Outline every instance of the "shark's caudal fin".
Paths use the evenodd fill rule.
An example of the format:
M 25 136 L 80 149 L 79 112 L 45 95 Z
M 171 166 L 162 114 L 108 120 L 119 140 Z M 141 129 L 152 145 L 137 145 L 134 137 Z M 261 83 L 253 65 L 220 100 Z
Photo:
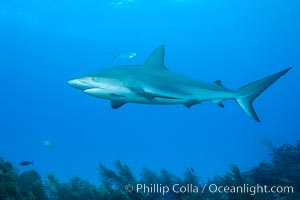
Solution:
M 291 68 L 290 66 L 289 68 L 277 73 L 261 79 L 253 82 L 244 86 L 243 86 L 237 90 L 237 96 L 235 99 L 236 101 L 247 115 L 259 122 L 261 122 L 260 121 L 254 109 L 252 104 L 255 99 L 265 90 L 270 86 L 278 79 L 282 76 L 286 74 Z

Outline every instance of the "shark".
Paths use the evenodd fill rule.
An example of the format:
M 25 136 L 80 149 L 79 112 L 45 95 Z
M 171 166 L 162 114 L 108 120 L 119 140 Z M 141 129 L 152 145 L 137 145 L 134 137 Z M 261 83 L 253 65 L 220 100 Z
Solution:
M 164 62 L 165 52 L 165 45 L 160 45 L 155 49 L 144 63 L 139 65 L 125 65 L 108 67 L 85 75 L 81 77 L 72 79 L 68 81 L 69 85 L 80 90 L 89 95 L 100 98 L 110 100 L 112 109 L 117 109 L 128 103 L 151 104 L 160 105 L 177 104 L 181 104 L 188 108 L 203 102 L 212 102 L 220 107 L 224 107 L 223 100 L 234 100 L 248 116 L 258 122 L 261 122 L 253 106 L 253 102 L 257 97 L 282 76 L 286 74 L 292 67 L 289 67 L 277 73 L 260 79 L 233 90 L 226 87 L 222 84 L 221 80 L 217 80 L 213 82 L 205 82 L 198 79 L 177 73 L 172 71 L 167 68 Z

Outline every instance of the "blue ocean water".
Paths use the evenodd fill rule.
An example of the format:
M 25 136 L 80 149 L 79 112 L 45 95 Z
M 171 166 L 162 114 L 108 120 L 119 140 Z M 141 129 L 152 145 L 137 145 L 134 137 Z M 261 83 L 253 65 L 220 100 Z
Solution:
M 77 175 L 99 184 L 98 163 L 102 163 L 109 167 L 113 167 L 116 160 L 120 160 L 130 166 L 135 174 L 139 174 L 143 166 L 158 171 L 163 167 L 180 176 L 186 168 L 192 167 L 202 179 L 226 172 L 230 164 L 237 163 L 242 171 L 250 169 L 263 160 L 268 160 L 269 149 L 259 143 L 259 138 L 267 138 L 276 146 L 286 143 L 295 144 L 299 137 L 300 100 L 299 79 L 300 32 L 299 13 L 300 2 L 295 0 L 280 1 L 276 0 L 259 1 L 181 0 L 151 1 L 147 0 L 87 1 L 36 1 L 0 0 L 0 42 L 1 90 L 0 107 L 2 116 L 0 130 L 0 155 L 17 166 L 23 160 L 34 161 L 34 165 L 26 167 L 19 166 L 19 170 L 35 169 L 43 175 L 54 173 L 61 181 Z M 165 64 L 171 70 L 209 82 L 221 79 L 225 86 L 233 89 L 291 66 L 294 68 L 259 97 L 254 104 L 262 122 L 258 123 L 246 116 L 234 101 L 224 101 L 225 109 L 221 109 L 212 103 L 206 103 L 187 109 L 183 105 L 161 106 L 129 104 L 117 110 L 110 109 L 109 101 L 88 96 L 70 87 L 66 82 L 70 79 L 88 72 L 114 65 L 143 63 L 154 48 L 161 44 L 166 46 Z M 110 52 L 135 51 L 138 56 L 129 60 L 112 60 Z M 55 147 L 52 151 L 43 146 L 43 140 L 50 140 Z

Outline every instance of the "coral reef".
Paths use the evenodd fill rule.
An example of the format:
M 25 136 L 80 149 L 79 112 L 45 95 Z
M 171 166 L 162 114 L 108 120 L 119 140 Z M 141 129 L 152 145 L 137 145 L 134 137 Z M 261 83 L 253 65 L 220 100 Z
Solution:
M 35 170 L 29 170 L 24 172 L 20 175 L 20 176 L 18 180 L 18 186 L 20 190 L 21 196 L 25 198 L 25 199 L 40 200 L 46 200 L 48 199 L 44 190 L 41 177 Z
M 17 182 L 18 180 L 18 175 L 16 171 L 13 168 L 12 164 L 8 162 L 5 162 L 1 157 L 0 160 L 0 200 L 13 199 L 20 199 L 21 197 L 19 191 Z
M 43 183 L 38 171 L 30 170 L 26 171 L 19 175 L 12 165 L 0 157 L 0 200 L 218 200 L 277 200 L 291 200 L 300 199 L 300 140 L 296 146 L 286 144 L 277 148 L 273 147 L 272 160 L 269 162 L 263 161 L 259 165 L 246 172 L 241 172 L 236 164 L 231 165 L 230 171 L 222 175 L 216 176 L 212 179 L 205 182 L 201 181 L 192 168 L 186 169 L 182 177 L 179 177 L 163 169 L 158 173 L 146 168 L 137 176 L 134 175 L 129 167 L 117 160 L 115 164 L 115 170 L 109 169 L 100 163 L 99 169 L 102 185 L 97 186 L 77 176 L 71 179 L 66 183 L 60 183 L 56 177 L 52 174 L 48 174 Z M 246 187 L 249 192 L 216 192 L 212 192 L 207 189 L 208 185 L 221 186 L 230 186 L 228 190 Z M 280 191 L 267 193 L 251 190 L 251 186 L 264 186 L 270 188 L 273 186 L 280 186 Z M 180 191 L 179 186 L 184 186 L 185 192 L 162 192 L 167 188 L 172 188 L 175 184 L 179 184 L 177 191 Z M 293 186 L 293 191 L 287 192 L 282 190 L 284 186 Z M 147 186 L 145 190 L 138 190 L 136 185 Z M 195 190 L 195 188 L 200 188 L 200 190 Z M 207 187 L 202 191 L 201 189 Z

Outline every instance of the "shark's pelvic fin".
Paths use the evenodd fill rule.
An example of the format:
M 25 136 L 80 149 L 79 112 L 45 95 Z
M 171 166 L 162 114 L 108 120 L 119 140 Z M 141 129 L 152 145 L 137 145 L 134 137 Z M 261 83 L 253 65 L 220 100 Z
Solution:
M 122 101 L 111 100 L 111 106 L 113 109 L 117 109 L 124 105 L 125 104 L 127 103 Z
M 264 91 L 282 76 L 286 74 L 292 67 L 290 67 L 278 73 L 277 73 L 261 79 L 253 82 L 242 87 L 237 90 L 237 95 L 235 99 L 238 104 L 239 104 L 246 114 L 255 120 L 259 122 L 260 122 L 260 120 L 254 109 L 252 104 L 255 99 Z
M 160 45 L 155 49 L 154 50 L 145 62 L 144 65 L 146 67 L 156 69 L 160 69 L 167 70 L 164 63 L 164 57 L 165 49 L 164 45 Z
M 187 108 L 189 108 L 196 104 L 202 103 L 196 100 L 197 99 L 193 99 L 191 100 L 190 100 L 184 103 L 183 105 Z

